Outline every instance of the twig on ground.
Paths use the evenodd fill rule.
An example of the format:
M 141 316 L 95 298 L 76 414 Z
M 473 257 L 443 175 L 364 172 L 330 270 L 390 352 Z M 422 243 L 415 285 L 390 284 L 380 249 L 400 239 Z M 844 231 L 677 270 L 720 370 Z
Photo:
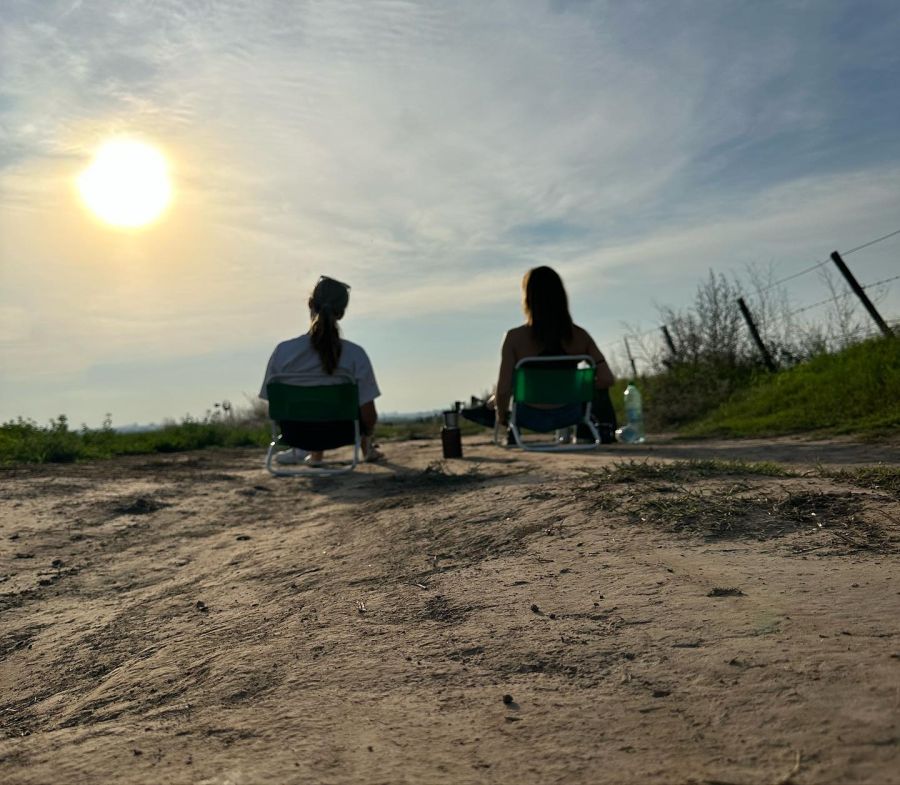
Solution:
M 800 750 L 796 750 L 796 757 L 794 765 L 790 771 L 783 777 L 775 781 L 774 785 L 791 785 L 794 776 L 800 771 L 801 763 L 801 754 Z

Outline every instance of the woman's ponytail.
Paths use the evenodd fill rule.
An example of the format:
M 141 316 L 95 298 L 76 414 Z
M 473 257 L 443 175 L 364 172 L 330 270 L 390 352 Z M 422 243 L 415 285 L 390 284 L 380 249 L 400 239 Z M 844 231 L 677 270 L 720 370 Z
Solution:
M 349 301 L 349 286 L 341 282 L 326 276 L 321 276 L 310 297 L 309 304 L 312 321 L 309 333 L 312 345 L 319 355 L 323 368 L 328 375 L 332 375 L 338 366 L 341 355 L 341 341 L 337 322 L 343 317 Z
M 341 354 L 341 341 L 336 319 L 331 307 L 325 304 L 315 315 L 310 329 L 311 343 L 319 355 L 324 369 L 330 376 L 338 366 Z

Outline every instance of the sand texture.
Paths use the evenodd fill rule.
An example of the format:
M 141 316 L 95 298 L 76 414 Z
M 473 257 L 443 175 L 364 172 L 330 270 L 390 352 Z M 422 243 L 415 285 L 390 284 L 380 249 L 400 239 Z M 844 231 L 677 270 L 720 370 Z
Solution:
M 702 783 L 728 785 L 900 782 L 900 502 L 895 489 L 829 476 L 832 470 L 898 460 L 897 446 L 795 440 L 617 445 L 592 455 L 514 453 L 470 437 L 463 460 L 442 462 L 436 440 L 387 444 L 387 461 L 335 480 L 274 479 L 262 471 L 260 451 L 238 450 L 137 457 L 97 463 L 0 469 L 0 782 L 10 785 L 49 783 L 520 783 Z M 788 477 L 686 464 L 684 460 L 781 461 Z M 676 469 L 629 465 L 649 459 Z

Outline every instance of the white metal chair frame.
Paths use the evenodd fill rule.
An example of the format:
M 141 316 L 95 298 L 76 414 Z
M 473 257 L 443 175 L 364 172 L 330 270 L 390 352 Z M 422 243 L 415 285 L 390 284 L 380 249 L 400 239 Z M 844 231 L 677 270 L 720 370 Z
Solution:
M 278 421 L 272 420 L 272 438 L 266 456 L 265 467 L 270 474 L 277 477 L 324 477 L 344 474 L 354 471 L 358 464 L 361 447 L 361 432 L 358 414 L 353 420 L 354 430 L 353 455 L 351 462 L 329 462 L 314 466 L 305 465 L 295 469 L 285 467 L 279 468 L 272 467 L 277 448 L 291 446 L 279 443 L 281 435 Z M 327 377 L 320 374 L 279 374 L 269 379 L 269 383 L 279 383 L 299 387 L 332 386 L 332 384 L 321 384 L 324 380 L 340 379 L 344 382 L 356 385 L 356 380 L 348 373 L 339 369 L 332 375 Z
M 601 440 L 599 432 L 591 419 L 592 402 L 588 401 L 584 403 L 584 410 L 582 419 L 572 425 L 584 424 L 588 427 L 594 439 L 592 444 L 533 443 L 525 442 L 522 437 L 516 421 L 516 408 L 517 402 L 513 399 L 510 407 L 509 428 L 513 435 L 516 445 L 504 444 L 506 448 L 518 447 L 526 451 L 547 452 L 568 452 L 573 451 L 596 450 L 601 446 Z M 592 369 L 596 369 L 596 362 L 588 355 L 557 355 L 555 356 L 538 356 L 522 358 L 515 366 L 516 371 L 527 364 L 531 366 L 535 364 L 565 361 L 574 361 L 585 364 Z M 499 420 L 495 427 L 494 444 L 500 444 Z

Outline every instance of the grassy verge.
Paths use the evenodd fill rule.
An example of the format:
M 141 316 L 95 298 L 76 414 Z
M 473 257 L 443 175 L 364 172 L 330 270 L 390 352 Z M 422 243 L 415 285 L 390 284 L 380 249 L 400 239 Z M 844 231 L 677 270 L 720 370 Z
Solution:
M 900 340 L 876 339 L 859 344 L 839 353 L 820 356 L 800 365 L 776 374 L 757 377 L 749 387 L 735 394 L 726 402 L 708 414 L 681 428 L 684 436 L 757 436 L 812 432 L 835 434 L 862 434 L 875 436 L 897 431 L 900 426 Z
M 189 420 L 144 432 L 120 433 L 109 427 L 97 430 L 71 430 L 65 416 L 61 416 L 45 427 L 23 419 L 0 425 L 0 464 L 63 462 L 109 458 L 121 455 L 176 452 L 211 447 L 263 446 L 269 442 L 269 430 L 267 426 L 216 420 L 195 421 Z
M 212 447 L 267 447 L 271 438 L 271 427 L 266 421 L 214 418 L 199 420 L 188 419 L 150 431 L 121 433 L 110 427 L 95 430 L 71 429 L 64 415 L 44 426 L 22 419 L 0 424 L 0 466 L 24 463 L 65 463 L 86 460 L 107 459 L 123 455 L 181 452 Z M 424 418 L 419 420 L 378 423 L 375 434 L 376 440 L 387 441 L 436 438 L 440 436 L 441 418 Z M 476 425 L 464 421 L 461 427 L 464 434 L 487 432 Z

